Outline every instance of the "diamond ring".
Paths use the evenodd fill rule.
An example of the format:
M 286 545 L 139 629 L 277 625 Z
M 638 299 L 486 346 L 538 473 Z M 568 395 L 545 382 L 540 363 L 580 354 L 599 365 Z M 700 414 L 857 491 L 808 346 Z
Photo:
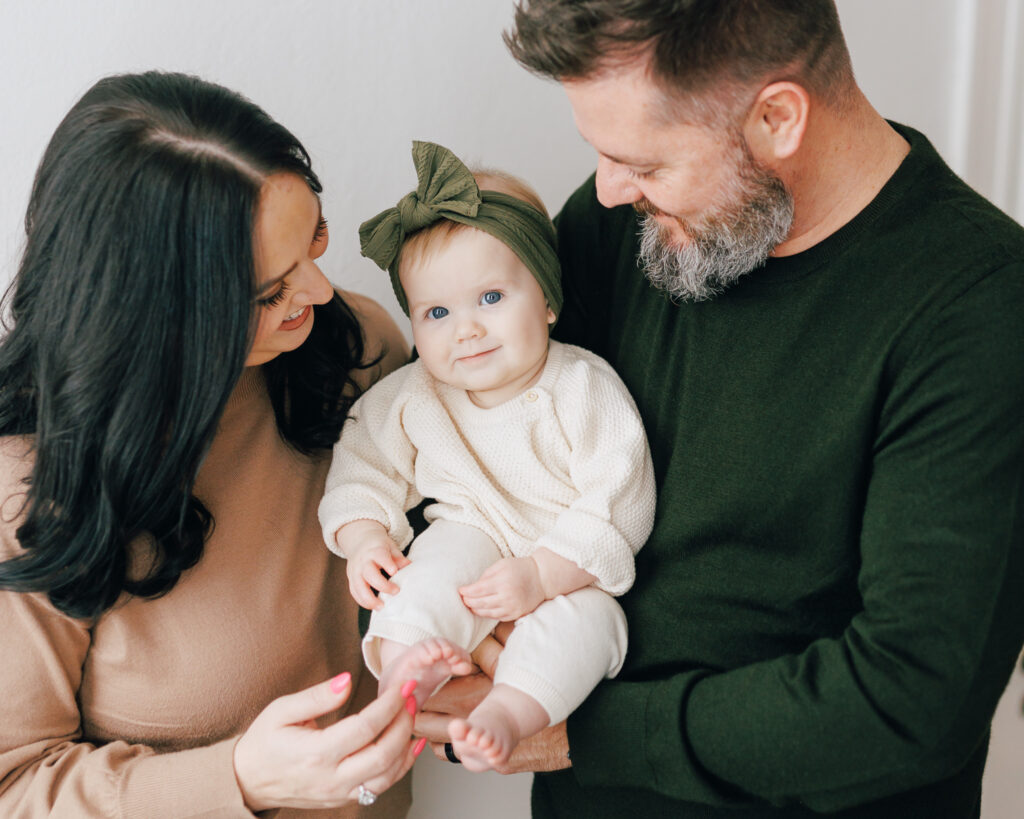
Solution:
M 362 783 L 358 787 L 358 793 L 357 800 L 359 805 L 364 806 L 369 806 L 375 803 L 377 796 L 374 792 L 367 788 Z

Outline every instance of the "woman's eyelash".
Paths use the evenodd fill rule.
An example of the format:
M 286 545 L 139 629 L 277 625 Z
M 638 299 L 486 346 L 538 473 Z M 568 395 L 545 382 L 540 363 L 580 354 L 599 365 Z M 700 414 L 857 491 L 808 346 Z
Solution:
M 326 236 L 328 225 L 327 220 L 321 216 L 319 220 L 314 234 L 312 243 L 315 244 L 322 240 Z
M 289 288 L 286 282 L 282 282 L 282 286 L 272 295 L 258 300 L 258 304 L 265 307 L 273 307 L 279 305 L 283 300 Z M 322 240 L 326 235 L 328 226 L 327 220 L 321 216 L 319 220 L 313 237 L 312 244 L 316 244 Z
M 270 307 L 276 306 L 282 302 L 286 293 L 289 289 L 287 283 L 283 283 L 279 290 L 271 296 L 258 300 L 258 302 L 261 306 Z

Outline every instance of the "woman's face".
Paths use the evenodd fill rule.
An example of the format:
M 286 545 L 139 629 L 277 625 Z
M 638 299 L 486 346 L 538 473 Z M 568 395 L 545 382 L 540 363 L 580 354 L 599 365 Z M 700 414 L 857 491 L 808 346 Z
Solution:
M 334 289 L 315 262 L 328 246 L 327 224 L 322 216 L 319 200 L 301 177 L 293 173 L 279 173 L 268 176 L 262 188 L 254 232 L 257 285 L 258 327 L 245 366 L 261 365 L 282 353 L 296 349 L 309 337 L 314 319 L 312 305 L 327 303 L 333 297 Z

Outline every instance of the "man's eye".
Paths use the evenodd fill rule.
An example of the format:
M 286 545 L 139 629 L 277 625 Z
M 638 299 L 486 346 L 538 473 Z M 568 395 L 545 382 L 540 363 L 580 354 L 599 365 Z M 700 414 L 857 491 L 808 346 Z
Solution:
M 446 316 L 449 312 L 447 308 L 441 307 L 432 307 L 428 312 L 428 316 L 433 319 L 440 319 Z
M 481 298 L 481 304 L 494 304 L 500 301 L 503 297 L 501 293 L 497 291 L 487 291 Z
M 630 175 L 634 178 L 641 179 L 646 179 L 650 178 L 654 175 L 655 171 L 653 170 L 636 170 L 629 168 L 628 170 Z

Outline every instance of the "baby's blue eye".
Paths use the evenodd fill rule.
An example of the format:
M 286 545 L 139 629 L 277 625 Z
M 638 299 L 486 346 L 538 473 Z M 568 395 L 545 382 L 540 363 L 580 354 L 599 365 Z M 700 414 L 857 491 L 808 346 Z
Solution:
M 428 312 L 428 316 L 433 319 L 440 319 L 446 316 L 449 312 L 447 308 L 441 307 L 432 307 Z
M 484 293 L 481 299 L 481 303 L 486 304 L 495 304 L 503 298 L 502 294 L 498 291 L 489 291 Z

